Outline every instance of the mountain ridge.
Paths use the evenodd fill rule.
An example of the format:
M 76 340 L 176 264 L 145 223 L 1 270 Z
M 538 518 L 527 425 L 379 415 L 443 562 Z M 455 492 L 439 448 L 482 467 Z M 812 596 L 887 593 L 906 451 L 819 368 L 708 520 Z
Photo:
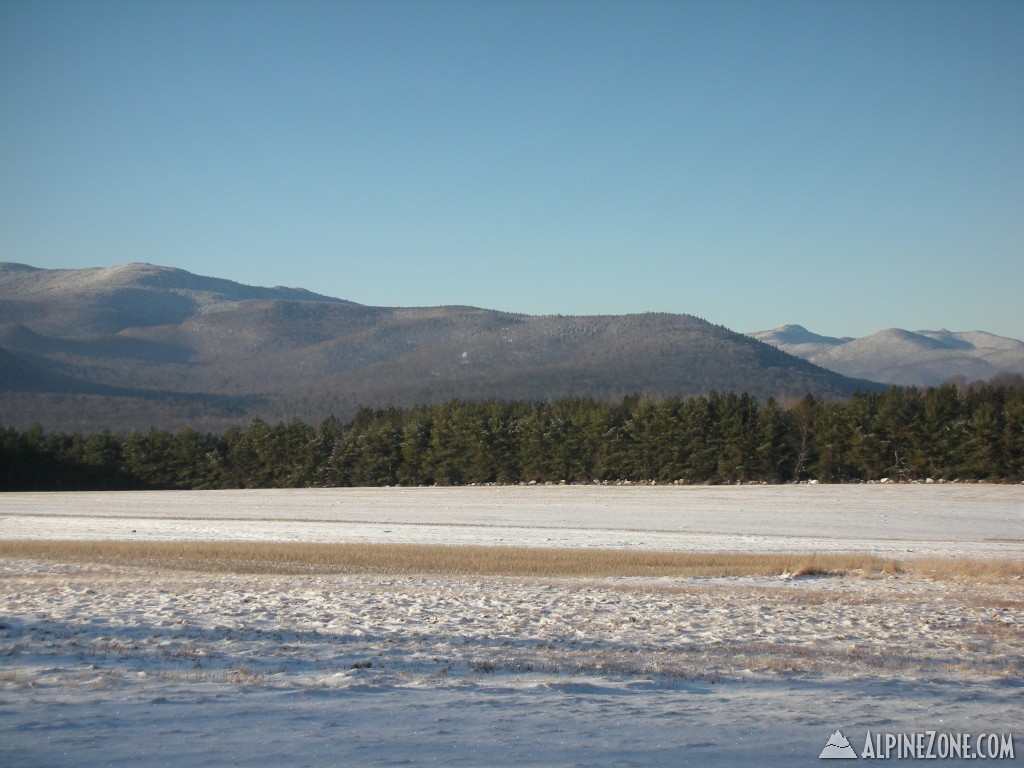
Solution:
M 714 391 L 742 391 L 760 398 L 797 398 L 808 392 L 821 397 L 840 397 L 878 385 L 839 375 L 756 340 L 691 315 L 663 313 L 578 316 L 535 316 L 464 306 L 422 307 L 374 307 L 294 288 L 262 288 L 144 263 L 80 270 L 46 270 L 26 265 L 0 263 L 0 347 L 8 374 L 0 378 L 0 422 L 17 427 L 38 421 L 48 427 L 143 429 L 153 426 L 221 429 L 249 417 L 315 420 L 331 415 L 348 419 L 360 406 L 379 407 L 427 404 L 454 398 L 540 400 L 580 397 L 615 399 L 636 393 L 682 397 Z
M 935 386 L 954 379 L 962 379 L 966 381 L 989 380 L 1002 374 L 1024 375 L 1024 342 L 981 331 L 952 332 L 945 329 L 910 331 L 892 327 L 861 338 L 820 336 L 800 326 L 785 325 L 775 329 L 750 333 L 750 336 L 815 364 L 845 375 L 900 386 Z

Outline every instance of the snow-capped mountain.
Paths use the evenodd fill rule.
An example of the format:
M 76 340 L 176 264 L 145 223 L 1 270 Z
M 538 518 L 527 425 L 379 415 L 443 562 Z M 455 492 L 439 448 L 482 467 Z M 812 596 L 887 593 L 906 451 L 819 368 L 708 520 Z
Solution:
M 955 378 L 962 378 L 967 381 L 988 380 L 1005 373 L 1024 375 L 1024 342 L 980 331 L 958 332 L 928 330 L 912 331 L 892 328 L 861 338 L 820 336 L 799 325 L 786 325 L 775 329 L 750 333 L 752 337 L 820 366 L 848 376 L 890 384 L 922 386 L 937 385 Z

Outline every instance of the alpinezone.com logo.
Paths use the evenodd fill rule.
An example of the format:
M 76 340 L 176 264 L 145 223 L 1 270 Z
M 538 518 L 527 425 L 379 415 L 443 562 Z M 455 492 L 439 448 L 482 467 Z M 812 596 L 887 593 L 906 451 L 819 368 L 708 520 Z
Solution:
M 900 733 L 867 732 L 859 755 L 842 731 L 837 729 L 830 737 L 819 755 L 821 759 L 956 759 L 1015 759 L 1014 740 L 1012 734 L 982 733 L 978 734 L 931 731 Z

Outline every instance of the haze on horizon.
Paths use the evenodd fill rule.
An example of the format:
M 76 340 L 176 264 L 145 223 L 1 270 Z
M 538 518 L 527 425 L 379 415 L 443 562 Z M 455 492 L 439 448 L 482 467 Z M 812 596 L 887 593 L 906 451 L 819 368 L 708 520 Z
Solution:
M 743 332 L 795 323 L 831 336 L 863 336 L 884 328 L 978 330 L 1024 339 L 1024 317 L 1018 307 L 1024 264 L 1024 4 L 1009 1 L 902 3 L 730 2 L 241 2 L 13 2 L 0 6 L 0 259 L 49 268 L 75 268 L 143 261 L 258 285 L 288 285 L 366 304 L 397 306 L 463 304 L 534 314 L 690 313 Z

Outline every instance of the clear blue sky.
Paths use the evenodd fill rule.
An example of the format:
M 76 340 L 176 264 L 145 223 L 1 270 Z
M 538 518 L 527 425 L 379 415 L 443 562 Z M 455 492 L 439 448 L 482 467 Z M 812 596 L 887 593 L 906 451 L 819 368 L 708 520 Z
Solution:
M 713 1 L 507 0 L 389 2 L 4 0 L 0 14 L 0 259 L 51 268 L 103 266 L 141 260 L 253 284 L 297 286 L 376 306 L 464 304 L 535 314 L 582 314 L 663 311 L 692 313 L 742 332 L 798 322 L 819 333 L 860 336 L 888 327 L 989 331 L 1024 339 L 1024 1 Z

